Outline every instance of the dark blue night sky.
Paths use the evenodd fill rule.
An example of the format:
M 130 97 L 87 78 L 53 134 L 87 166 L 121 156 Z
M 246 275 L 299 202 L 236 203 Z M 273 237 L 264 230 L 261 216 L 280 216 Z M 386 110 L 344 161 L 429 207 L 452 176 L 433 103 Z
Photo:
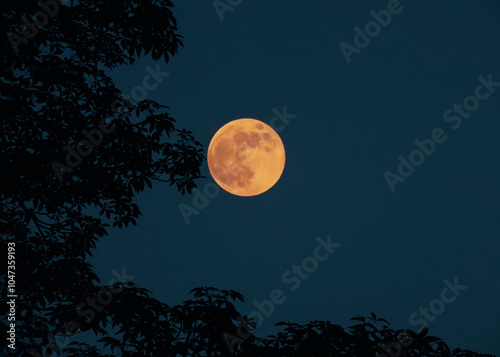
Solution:
M 393 1 L 258 1 L 242 0 L 219 16 L 211 1 L 177 1 L 173 10 L 185 45 L 168 64 L 144 57 L 131 67 L 121 67 L 109 74 L 132 100 L 142 94 L 170 107 L 169 113 L 207 147 L 218 128 L 235 119 L 247 117 L 278 125 L 287 156 L 283 176 L 272 189 L 261 195 L 247 198 L 235 196 L 221 190 L 216 194 L 206 162 L 197 188 L 202 192 L 208 187 L 210 199 L 183 196 L 172 187 L 158 182 L 138 198 L 143 217 L 134 228 L 111 230 L 110 237 L 99 240 L 92 263 L 105 284 L 113 277 L 112 269 L 134 276 L 133 282 L 154 292 L 154 297 L 172 306 L 188 299 L 190 289 L 201 286 L 236 290 L 244 295 L 246 303 L 237 305 L 240 312 L 250 315 L 263 301 L 282 294 L 255 334 L 261 337 L 277 331 L 273 324 L 280 321 L 306 322 L 325 319 L 348 327 L 351 317 L 375 313 L 391 322 L 391 327 L 419 330 L 426 324 L 430 334 L 442 337 L 451 347 L 498 354 L 500 306 L 499 270 L 500 230 L 499 150 L 500 112 L 500 1 Z M 391 17 L 384 26 L 367 25 L 373 36 L 358 35 L 374 17 L 373 12 L 387 14 L 390 9 Z M 144 91 L 140 88 L 147 73 L 156 72 L 156 88 Z M 197 212 L 184 219 L 178 206 L 191 206 Z M 286 106 L 288 124 L 278 121 Z

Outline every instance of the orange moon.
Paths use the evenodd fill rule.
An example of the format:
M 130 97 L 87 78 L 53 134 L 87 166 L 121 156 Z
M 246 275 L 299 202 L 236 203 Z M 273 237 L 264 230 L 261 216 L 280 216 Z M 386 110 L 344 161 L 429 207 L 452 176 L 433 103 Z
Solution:
M 281 176 L 285 166 L 285 151 L 284 146 L 278 134 L 268 125 L 258 120 L 246 118 L 231 121 L 219 129 L 213 137 L 209 145 L 207 157 L 208 166 L 212 176 L 219 186 L 226 191 L 235 195 L 244 197 L 259 195 L 274 186 Z

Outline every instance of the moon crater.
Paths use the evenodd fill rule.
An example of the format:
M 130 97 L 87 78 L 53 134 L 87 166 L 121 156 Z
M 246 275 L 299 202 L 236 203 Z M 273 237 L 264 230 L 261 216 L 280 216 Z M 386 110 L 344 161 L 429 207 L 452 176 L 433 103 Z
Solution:
M 283 144 L 278 134 L 269 125 L 254 119 L 245 118 L 229 122 L 216 132 L 210 143 L 207 158 L 209 169 L 213 178 L 224 190 L 239 196 L 252 196 L 260 194 L 271 188 L 279 179 L 284 168 L 285 160 L 285 152 Z

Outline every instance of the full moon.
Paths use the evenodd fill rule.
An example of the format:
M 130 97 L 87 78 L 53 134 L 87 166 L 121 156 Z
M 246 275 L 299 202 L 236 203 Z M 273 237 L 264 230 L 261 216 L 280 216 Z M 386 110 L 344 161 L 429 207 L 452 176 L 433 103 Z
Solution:
M 208 167 L 213 178 L 222 189 L 237 196 L 253 196 L 258 195 L 268 190 L 275 185 L 284 170 L 285 160 L 285 151 L 284 146 L 278 134 L 268 125 L 258 120 L 246 118 L 231 121 L 217 131 L 210 142 L 207 155 Z

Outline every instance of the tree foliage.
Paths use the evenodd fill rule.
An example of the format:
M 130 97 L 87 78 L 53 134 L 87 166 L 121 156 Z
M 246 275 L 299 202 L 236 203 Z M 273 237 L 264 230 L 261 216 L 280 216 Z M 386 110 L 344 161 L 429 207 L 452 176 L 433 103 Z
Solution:
M 171 1 L 143 1 L 125 0 L 121 2 L 71 0 L 63 5 L 53 1 L 41 1 L 43 7 L 35 1 L 1 1 L 0 82 L 1 125 L 0 142 L 0 232 L 8 234 L 1 239 L 16 241 L 17 247 L 17 289 L 23 293 L 17 304 L 18 317 L 17 332 L 21 349 L 47 342 L 47 331 L 58 331 L 68 320 L 64 314 L 99 287 L 94 285 L 100 281 L 86 260 L 98 239 L 107 234 L 108 225 L 120 227 L 135 223 L 142 213 L 134 200 L 136 194 L 157 181 L 175 185 L 183 194 L 196 187 L 195 179 L 200 177 L 200 166 L 204 158 L 202 146 L 188 130 L 176 128 L 174 119 L 168 114 L 166 106 L 150 100 L 145 100 L 132 104 L 125 99 L 105 70 L 134 63 L 138 55 L 148 54 L 154 59 L 167 61 L 182 44 L 171 9 Z M 85 132 L 93 138 L 92 152 L 79 143 L 83 140 L 92 141 Z

